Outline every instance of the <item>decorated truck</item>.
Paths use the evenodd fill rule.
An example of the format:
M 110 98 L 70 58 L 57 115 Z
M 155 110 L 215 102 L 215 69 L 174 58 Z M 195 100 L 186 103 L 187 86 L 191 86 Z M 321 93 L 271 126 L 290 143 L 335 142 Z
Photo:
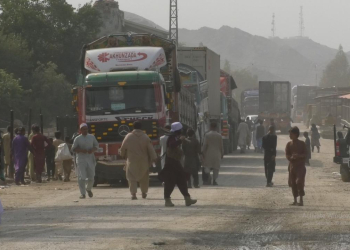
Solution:
M 97 137 L 99 144 L 99 150 L 95 154 L 97 161 L 94 186 L 100 183 L 112 183 L 121 181 L 126 183 L 124 167 L 126 161 L 120 158 L 118 153 L 124 138 L 133 128 L 133 122 L 137 120 L 141 121 L 144 132 L 150 137 L 157 153 L 160 154 L 159 139 L 161 135 L 160 129 L 168 123 L 179 121 L 183 123 L 185 127 L 191 127 L 196 129 L 197 122 L 194 96 L 187 90 L 181 87 L 181 80 L 177 66 L 176 47 L 172 41 L 151 34 L 117 34 L 103 37 L 91 43 L 84 45 L 82 51 L 80 76 L 77 86 L 73 88 L 73 104 L 78 116 L 79 123 L 86 122 L 89 126 L 89 132 Z M 161 169 L 160 160 L 150 168 L 150 173 L 158 173 Z

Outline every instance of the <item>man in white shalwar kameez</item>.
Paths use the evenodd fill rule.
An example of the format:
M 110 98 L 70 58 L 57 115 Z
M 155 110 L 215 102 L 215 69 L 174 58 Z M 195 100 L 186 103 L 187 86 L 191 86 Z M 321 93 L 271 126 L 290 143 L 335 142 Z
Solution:
M 75 138 L 73 143 L 72 150 L 76 154 L 76 158 L 78 177 L 78 181 L 79 187 L 81 194 L 80 198 L 85 199 L 86 191 L 91 199 L 93 197 L 92 188 L 94 181 L 96 161 L 95 157 L 94 152 L 98 150 L 99 145 L 94 135 L 88 133 L 88 125 L 84 123 L 80 125 L 81 135 Z

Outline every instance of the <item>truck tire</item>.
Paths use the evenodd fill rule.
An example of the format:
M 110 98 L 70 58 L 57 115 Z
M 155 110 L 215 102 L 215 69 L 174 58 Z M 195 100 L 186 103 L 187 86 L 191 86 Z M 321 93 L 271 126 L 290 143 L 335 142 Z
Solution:
M 350 173 L 349 169 L 348 164 L 341 164 L 340 166 L 340 170 L 341 178 L 343 182 L 349 182 L 350 180 Z

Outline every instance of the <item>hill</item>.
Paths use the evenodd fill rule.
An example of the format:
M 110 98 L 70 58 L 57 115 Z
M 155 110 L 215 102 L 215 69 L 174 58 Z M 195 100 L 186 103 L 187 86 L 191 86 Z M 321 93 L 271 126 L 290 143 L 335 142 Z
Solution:
M 225 60 L 230 62 L 233 70 L 247 68 L 257 75 L 259 80 L 289 80 L 293 85 L 302 84 L 314 85 L 316 80 L 316 72 L 319 80 L 323 69 L 335 56 L 336 50 L 319 44 L 309 39 L 298 39 L 294 38 L 288 39 L 282 39 L 276 38 L 270 39 L 252 35 L 237 28 L 233 28 L 224 26 L 219 29 L 214 29 L 205 27 L 195 30 L 180 29 L 179 34 L 180 42 L 185 44 L 185 46 L 197 46 L 201 43 L 221 55 L 222 65 Z

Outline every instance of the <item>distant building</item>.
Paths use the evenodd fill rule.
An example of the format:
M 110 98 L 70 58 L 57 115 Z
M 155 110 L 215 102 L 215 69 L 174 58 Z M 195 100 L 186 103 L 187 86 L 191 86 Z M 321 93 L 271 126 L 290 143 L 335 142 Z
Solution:
M 125 13 L 119 9 L 119 2 L 112 0 L 98 0 L 94 3 L 94 7 L 101 13 L 101 17 L 103 22 L 103 26 L 102 27 L 99 35 L 102 36 L 119 33 L 133 32 L 136 33 L 145 33 L 154 34 L 168 39 L 168 33 L 166 30 L 160 29 L 156 27 L 152 27 L 141 23 L 125 19 Z

